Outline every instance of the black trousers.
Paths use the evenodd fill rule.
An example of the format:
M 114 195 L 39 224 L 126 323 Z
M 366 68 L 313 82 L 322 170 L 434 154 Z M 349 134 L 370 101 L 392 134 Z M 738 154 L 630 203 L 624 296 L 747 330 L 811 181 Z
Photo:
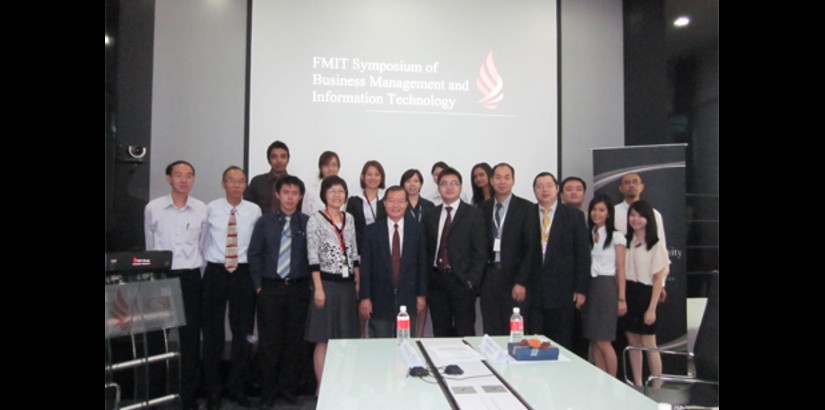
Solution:
M 222 264 L 208 263 L 203 278 L 203 357 L 204 383 L 207 393 L 211 395 L 219 394 L 223 385 L 220 372 L 220 365 L 225 344 L 225 322 L 227 303 L 229 307 L 229 324 L 232 335 L 229 378 L 226 386 L 229 393 L 235 395 L 243 394 L 252 346 L 246 337 L 253 333 L 256 296 L 250 276 L 248 264 L 239 264 L 237 269 L 232 273 L 228 272 Z
M 369 338 L 393 338 L 397 337 L 396 326 L 396 317 L 392 315 L 393 317 L 389 319 L 381 319 L 375 317 L 375 312 L 373 312 L 373 317 L 370 318 L 368 324 L 368 334 Z M 412 306 L 407 306 L 407 311 L 410 317 L 410 338 L 414 337 L 415 321 L 417 314 L 416 304 Z M 402 301 L 396 296 L 394 302 L 394 313 L 400 312 L 400 308 Z
M 543 334 L 559 344 L 572 351 L 573 320 L 575 308 L 571 301 L 570 307 L 544 309 L 539 306 L 532 306 L 529 313 L 528 325 L 531 333 Z
M 171 278 L 178 277 L 180 282 L 187 325 L 178 328 L 179 333 L 181 362 L 181 400 L 184 408 L 196 405 L 196 394 L 200 381 L 200 348 L 201 326 L 201 277 L 199 269 L 171 270 L 167 276 Z
M 275 399 L 279 390 L 295 394 L 305 364 L 304 355 L 304 340 L 310 297 L 309 279 L 305 278 L 297 282 L 288 284 L 280 280 L 264 278 L 261 291 L 258 297 L 258 314 L 259 352 L 261 357 L 262 379 L 262 394 L 265 400 Z
M 493 266 L 488 266 L 486 270 L 483 283 L 481 289 L 481 308 L 483 328 L 485 333 L 492 336 L 499 335 L 509 335 L 510 330 L 509 326 L 509 322 L 514 307 L 519 307 L 523 318 L 528 318 L 525 302 L 517 303 L 512 299 L 512 292 L 513 284 L 503 278 L 504 275 L 500 268 Z
M 469 288 L 467 284 L 462 281 L 456 273 L 448 269 L 443 271 L 431 271 L 427 298 L 432 318 L 433 333 L 435 337 L 459 337 L 475 335 L 475 291 Z

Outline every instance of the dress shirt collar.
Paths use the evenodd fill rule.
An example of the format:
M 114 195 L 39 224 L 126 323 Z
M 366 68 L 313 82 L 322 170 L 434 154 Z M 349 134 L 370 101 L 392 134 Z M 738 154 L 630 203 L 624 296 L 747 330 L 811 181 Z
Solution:
M 398 222 L 393 221 L 391 218 L 387 217 L 387 223 L 388 229 L 391 235 L 393 232 L 394 226 L 397 222 L 398 225 L 399 233 L 403 232 L 404 226 L 404 220 L 403 216 Z
M 453 208 L 452 209 L 453 215 L 455 215 L 455 213 L 461 202 L 461 199 L 459 198 L 454 201 L 454 202 L 449 204 L 445 203 L 444 204 L 443 203 L 444 207 L 443 209 L 445 213 L 448 206 Z
M 511 192 L 505 199 L 504 201 L 500 202 L 503 209 L 507 209 L 508 208 L 510 203 L 513 196 L 513 195 Z M 495 203 L 498 204 L 499 202 L 497 198 L 496 197 Z
M 172 197 L 171 193 L 165 197 L 166 205 L 165 203 L 165 208 L 173 207 L 173 208 L 177 209 L 172 198 Z M 191 197 L 187 195 L 186 203 L 184 205 L 180 210 L 185 210 L 183 209 L 191 208 L 189 201 Z

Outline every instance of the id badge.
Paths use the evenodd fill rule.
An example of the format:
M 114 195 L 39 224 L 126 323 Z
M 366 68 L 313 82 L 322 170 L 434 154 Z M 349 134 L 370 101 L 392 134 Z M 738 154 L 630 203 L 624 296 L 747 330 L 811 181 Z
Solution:
M 346 264 L 342 266 L 342 277 L 344 278 L 348 278 L 350 274 L 348 264 L 347 266 Z
M 496 252 L 500 252 L 501 250 L 501 240 L 500 238 L 496 238 L 494 241 L 493 247 L 493 251 Z

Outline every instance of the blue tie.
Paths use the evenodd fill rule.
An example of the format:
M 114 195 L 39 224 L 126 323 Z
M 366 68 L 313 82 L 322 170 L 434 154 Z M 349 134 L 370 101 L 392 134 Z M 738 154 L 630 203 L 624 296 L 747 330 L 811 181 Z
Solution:
M 286 216 L 280 244 L 277 273 L 281 278 L 285 278 L 290 274 L 291 252 L 291 240 L 290 217 Z

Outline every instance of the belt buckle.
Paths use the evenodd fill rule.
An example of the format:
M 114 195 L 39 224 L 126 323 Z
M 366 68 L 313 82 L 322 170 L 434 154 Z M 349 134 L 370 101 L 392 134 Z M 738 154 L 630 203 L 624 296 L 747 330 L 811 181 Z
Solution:
M 283 279 L 285 285 L 292 285 L 290 284 L 294 283 L 294 279 L 288 277 Z

